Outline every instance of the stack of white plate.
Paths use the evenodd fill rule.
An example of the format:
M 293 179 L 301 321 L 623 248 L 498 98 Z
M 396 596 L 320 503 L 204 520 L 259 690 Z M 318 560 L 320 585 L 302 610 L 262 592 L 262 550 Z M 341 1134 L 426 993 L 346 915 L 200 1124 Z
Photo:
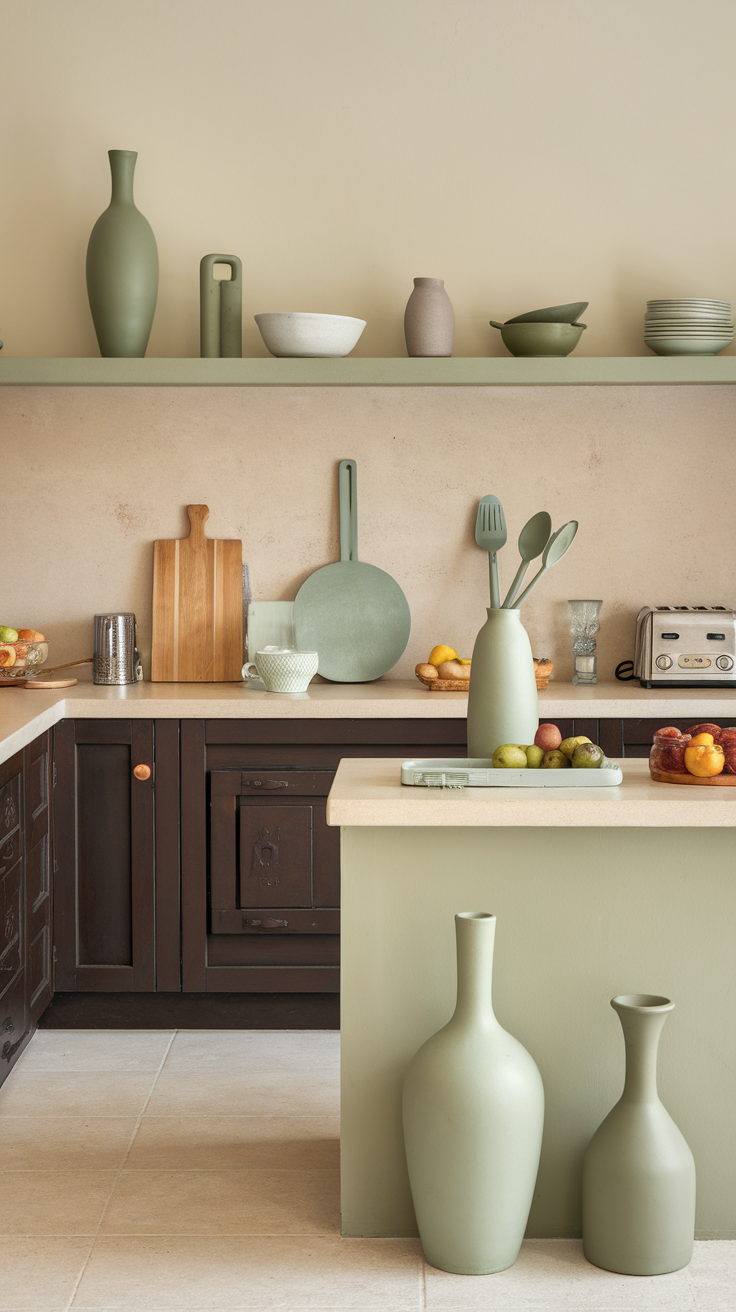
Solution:
M 658 355 L 716 355 L 734 340 L 731 303 L 727 301 L 698 298 L 648 300 L 644 329 L 644 342 Z

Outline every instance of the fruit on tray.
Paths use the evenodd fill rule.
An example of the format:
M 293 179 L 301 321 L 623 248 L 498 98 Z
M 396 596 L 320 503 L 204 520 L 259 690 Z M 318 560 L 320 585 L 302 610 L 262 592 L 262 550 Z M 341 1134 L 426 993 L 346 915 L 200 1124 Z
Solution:
M 725 764 L 725 754 L 722 746 L 714 742 L 711 734 L 696 735 L 701 740 L 710 738 L 711 742 L 693 740 L 685 749 L 684 753 L 685 765 L 688 772 L 697 777 L 714 777 L 723 771 Z
M 667 726 L 655 732 L 649 759 L 650 770 L 665 773 L 687 773 L 700 778 L 715 777 L 720 774 L 736 775 L 736 725 L 723 728 L 713 722 L 703 722 L 691 726 L 684 732 L 673 726 Z
M 458 653 L 452 648 L 445 644 L 439 644 L 434 647 L 431 652 L 428 659 L 428 663 L 439 668 L 444 661 L 457 659 Z
M 540 768 L 544 757 L 544 749 L 535 743 L 529 746 L 526 750 L 527 764 L 527 768 L 536 769 Z
M 591 740 L 586 736 L 582 735 L 575 736 L 564 739 L 559 746 L 559 750 L 566 756 L 568 760 L 571 760 L 577 746 L 584 743 L 590 743 Z
M 25 628 L 25 629 L 18 629 L 18 639 L 25 642 L 33 641 L 38 642 L 46 641 L 44 634 L 34 630 Z
M 496 748 L 493 754 L 492 763 L 495 768 L 527 768 L 526 748 L 516 744 L 503 744 Z
M 541 769 L 560 769 L 569 768 L 570 764 L 570 760 L 559 748 L 551 750 L 545 752 L 541 765 Z
M 0 645 L 0 668 L 8 668 L 13 666 L 16 662 L 16 653 L 14 645 L 4 643 Z
M 604 758 L 604 754 L 601 748 L 591 742 L 578 744 L 574 752 L 571 761 L 572 768 L 596 769 L 602 765 Z
M 19 631 L 9 626 L 0 626 L 0 643 L 13 643 L 17 641 L 19 637 Z
M 534 737 L 534 744 L 539 747 L 544 751 L 559 749 L 562 740 L 562 736 L 559 729 L 555 724 L 549 723 L 541 723 Z

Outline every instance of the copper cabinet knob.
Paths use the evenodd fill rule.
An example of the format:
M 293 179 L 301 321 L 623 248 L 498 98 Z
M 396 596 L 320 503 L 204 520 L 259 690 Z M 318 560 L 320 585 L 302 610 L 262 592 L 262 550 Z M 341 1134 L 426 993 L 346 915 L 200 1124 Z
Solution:
M 140 764 L 133 768 L 133 773 L 136 778 L 141 781 L 148 780 L 151 776 L 151 769 L 148 765 Z

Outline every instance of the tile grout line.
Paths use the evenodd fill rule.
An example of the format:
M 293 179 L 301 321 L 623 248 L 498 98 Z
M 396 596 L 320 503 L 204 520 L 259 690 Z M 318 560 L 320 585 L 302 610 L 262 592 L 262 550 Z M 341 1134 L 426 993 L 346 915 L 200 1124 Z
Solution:
M 108 1198 L 101 1215 L 91 1243 L 89 1251 L 73 1287 L 70 1297 L 63 1312 L 70 1312 L 83 1277 L 89 1262 L 116 1187 L 129 1156 L 143 1117 L 172 1046 L 178 1031 L 175 1029 L 172 1033 L 148 1093 L 137 1119 L 129 1140 L 127 1148 L 120 1165 L 116 1172 Z

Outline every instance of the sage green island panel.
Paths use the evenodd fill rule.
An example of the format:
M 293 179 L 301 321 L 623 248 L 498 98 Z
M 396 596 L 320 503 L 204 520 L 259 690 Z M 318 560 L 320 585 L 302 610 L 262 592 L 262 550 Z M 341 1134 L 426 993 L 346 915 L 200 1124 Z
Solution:
M 547 1099 L 540 1170 L 527 1233 L 533 1237 L 581 1235 L 581 1164 L 588 1141 L 621 1095 L 625 1059 L 621 1027 L 609 1003 L 617 993 L 663 994 L 676 1004 L 662 1037 L 659 1056 L 660 1097 L 694 1153 L 698 1182 L 696 1234 L 700 1237 L 736 1238 L 736 956 L 732 946 L 736 917 L 736 834 L 733 828 L 383 827 L 367 825 L 342 828 L 342 1222 L 344 1235 L 406 1236 L 417 1234 L 404 1155 L 401 1114 L 402 1080 L 416 1050 L 451 1017 L 455 1003 L 455 912 L 486 911 L 498 917 L 493 1003 L 499 1022 L 523 1044 L 540 1068 Z

